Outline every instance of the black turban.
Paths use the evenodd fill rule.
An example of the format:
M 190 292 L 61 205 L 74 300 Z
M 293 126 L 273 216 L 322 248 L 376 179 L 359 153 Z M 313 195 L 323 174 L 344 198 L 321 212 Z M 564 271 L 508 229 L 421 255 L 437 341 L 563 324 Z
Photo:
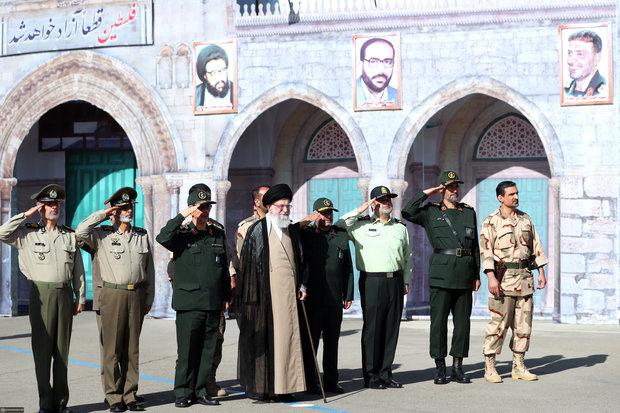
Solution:
M 278 184 L 273 186 L 265 193 L 263 197 L 262 202 L 265 207 L 276 202 L 277 201 L 283 199 L 287 199 L 291 202 L 293 196 L 291 188 L 285 184 Z
M 221 47 L 215 44 L 211 44 L 200 51 L 197 58 L 196 65 L 196 72 L 199 78 L 203 83 L 206 82 L 206 64 L 210 61 L 216 59 L 223 59 L 228 68 L 229 61 L 225 50 Z

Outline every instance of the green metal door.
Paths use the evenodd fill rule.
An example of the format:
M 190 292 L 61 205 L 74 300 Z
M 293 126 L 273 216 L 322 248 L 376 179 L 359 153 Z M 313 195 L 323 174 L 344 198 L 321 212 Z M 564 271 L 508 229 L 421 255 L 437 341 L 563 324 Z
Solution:
M 546 253 L 548 244 L 548 180 L 544 178 L 524 178 L 520 179 L 511 179 L 517 186 L 519 193 L 519 209 L 526 213 L 530 216 L 539 235 Z M 486 179 L 479 182 L 476 190 L 477 196 L 476 210 L 478 221 L 478 230 L 480 231 L 481 223 L 489 214 L 498 209 L 500 205 L 495 192 L 496 186 L 506 179 Z M 488 308 L 488 284 L 486 275 L 481 272 L 481 287 L 475 298 L 475 308 Z M 535 310 L 541 310 L 546 307 L 553 307 L 553 302 L 547 303 L 545 299 L 545 290 L 536 290 L 534 297 Z M 550 273 L 546 267 L 545 275 L 549 284 Z M 539 272 L 534 271 L 535 282 Z
M 358 178 L 335 178 L 331 179 L 313 179 L 307 182 L 307 211 L 309 214 L 312 210 L 313 203 L 317 198 L 326 197 L 330 199 L 339 211 L 334 211 L 334 221 L 336 221 L 339 217 L 356 208 L 363 203 L 361 194 L 357 184 Z M 349 242 L 351 254 L 353 262 L 355 281 L 355 285 L 358 285 L 359 275 L 359 271 L 356 269 L 353 243 Z M 355 289 L 355 300 L 359 300 L 359 289 Z
M 136 185 L 137 169 L 135 157 L 132 151 L 111 151 L 69 151 L 65 153 L 66 183 L 67 196 L 66 205 L 67 222 L 73 229 L 84 219 L 93 212 L 105 208 L 104 203 L 115 191 L 125 186 L 133 187 L 137 191 L 138 195 L 133 224 L 142 228 L 144 221 L 143 195 L 140 188 Z M 92 265 L 90 255 L 82 250 L 82 256 L 86 275 L 87 295 L 87 300 L 92 300 Z M 109 224 L 108 220 L 103 224 Z

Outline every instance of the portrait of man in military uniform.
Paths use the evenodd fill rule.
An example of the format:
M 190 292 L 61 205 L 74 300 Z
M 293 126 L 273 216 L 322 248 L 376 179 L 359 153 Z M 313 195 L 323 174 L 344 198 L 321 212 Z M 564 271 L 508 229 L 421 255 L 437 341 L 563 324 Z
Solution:
M 602 24 L 591 27 L 577 26 L 560 26 L 559 30 L 561 38 L 562 49 L 561 54 L 561 83 L 562 105 L 576 105 L 589 104 L 612 103 L 612 72 L 610 54 L 610 39 L 609 24 Z

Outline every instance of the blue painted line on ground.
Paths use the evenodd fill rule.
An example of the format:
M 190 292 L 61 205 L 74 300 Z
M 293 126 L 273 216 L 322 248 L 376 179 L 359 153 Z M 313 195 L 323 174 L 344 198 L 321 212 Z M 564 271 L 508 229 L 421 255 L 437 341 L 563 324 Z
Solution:
M 311 405 L 303 403 L 284 403 L 293 407 L 300 407 L 317 410 L 333 413 L 347 413 L 349 412 L 338 410 L 332 409 L 324 407 Z M 174 381 L 165 379 L 142 375 L 139 375 L 139 378 L 144 379 L 171 384 L 174 384 Z M 70 363 L 93 368 L 100 369 L 100 366 L 95 364 L 80 361 L 69 359 Z M 3 349 L 32 355 L 32 351 L 26 350 L 0 345 L 0 348 Z M 242 395 L 246 392 L 239 392 L 227 390 L 231 395 Z

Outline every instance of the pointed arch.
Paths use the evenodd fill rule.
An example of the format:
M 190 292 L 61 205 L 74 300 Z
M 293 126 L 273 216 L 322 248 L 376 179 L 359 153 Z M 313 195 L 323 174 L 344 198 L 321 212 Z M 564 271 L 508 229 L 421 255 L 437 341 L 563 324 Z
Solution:
M 0 145 L 3 149 L 0 165 L 1 177 L 11 177 L 19 147 L 31 128 L 45 112 L 58 105 L 71 100 L 84 100 L 109 113 L 125 131 L 132 144 L 141 176 L 157 175 L 183 169 L 185 160 L 180 139 L 164 103 L 139 74 L 123 63 L 113 58 L 92 52 L 77 51 L 63 54 L 33 70 L 18 82 L 0 103 Z
M 394 165 L 396 168 L 389 168 L 396 174 L 390 178 L 397 179 L 404 179 L 407 160 L 413 141 L 432 116 L 449 104 L 468 95 L 477 93 L 487 95 L 507 103 L 516 109 L 529 120 L 536 130 L 544 146 L 552 176 L 561 175 L 564 167 L 564 159 L 558 137 L 551 123 L 540 109 L 523 95 L 505 84 L 489 77 L 483 76 L 469 76 L 457 79 L 441 88 L 424 100 L 411 111 L 398 129 L 388 157 L 388 165 Z
M 241 110 L 227 125 L 220 139 L 217 151 L 214 156 L 213 172 L 215 180 L 226 180 L 231 159 L 234 150 L 243 133 L 250 125 L 256 119 L 266 110 L 288 99 L 299 99 L 311 104 L 326 112 L 338 122 L 349 138 L 355 154 L 359 172 L 361 177 L 370 177 L 371 162 L 369 150 L 362 131 L 349 112 L 336 101 L 319 90 L 307 85 L 297 83 L 288 82 L 276 86 L 266 91 Z

